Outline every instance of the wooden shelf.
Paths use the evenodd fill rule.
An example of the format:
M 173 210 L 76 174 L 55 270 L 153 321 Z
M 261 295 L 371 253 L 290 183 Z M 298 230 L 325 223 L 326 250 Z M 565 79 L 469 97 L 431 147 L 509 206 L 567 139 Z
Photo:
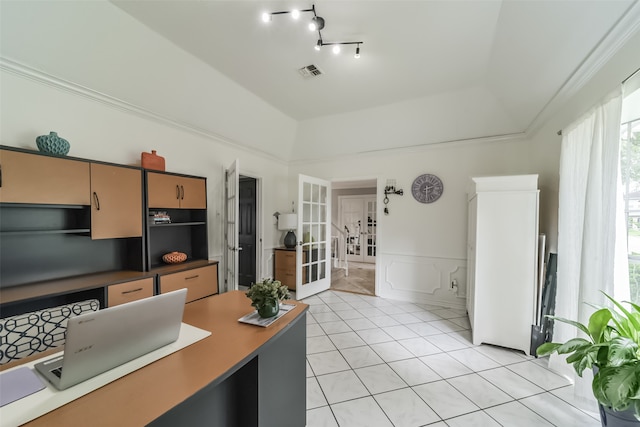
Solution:
M 209 265 L 208 254 L 206 178 L 160 172 L 150 172 L 137 167 L 77 158 L 50 156 L 39 152 L 0 145 L 2 156 L 2 182 L 0 194 L 0 305 L 3 317 L 48 307 L 91 298 L 99 299 L 102 307 L 106 300 L 106 286 L 151 278 L 159 272 L 172 272 Z M 169 224 L 152 224 L 154 211 L 149 209 L 148 196 L 167 196 L 175 203 L 162 208 L 173 222 Z M 190 260 L 179 265 L 162 265 L 162 255 L 172 251 L 184 252 Z M 160 177 L 168 185 L 150 186 L 149 176 L 153 179 Z
M 53 296 L 90 289 L 103 287 L 107 284 L 112 284 L 149 277 L 153 277 L 153 273 L 149 273 L 132 271 L 115 271 L 70 277 L 63 279 L 51 280 L 35 283 L 5 288 L 2 288 L 1 299 L 2 304 L 33 299 Z
M 176 264 L 159 264 L 151 266 L 150 273 L 163 275 L 196 268 L 203 267 L 214 264 L 218 264 L 218 261 L 212 260 L 188 260 L 184 262 Z

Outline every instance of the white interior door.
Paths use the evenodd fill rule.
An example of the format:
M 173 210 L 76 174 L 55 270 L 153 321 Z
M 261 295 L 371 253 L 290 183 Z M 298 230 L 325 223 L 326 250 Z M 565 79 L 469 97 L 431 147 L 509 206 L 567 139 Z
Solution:
M 363 262 L 375 263 L 376 255 L 377 225 L 377 201 L 375 196 L 373 197 L 364 199 L 365 223 L 362 237 L 363 241 L 362 244 L 364 248 L 363 253 Z
M 363 220 L 364 216 L 362 200 L 358 197 L 339 197 L 340 201 L 340 205 L 341 219 L 344 231 L 347 233 L 346 238 L 347 261 L 363 262 L 363 253 L 361 241 L 363 226 Z
M 376 254 L 376 245 L 377 227 L 376 212 L 377 204 L 375 196 L 339 196 L 341 222 L 346 233 L 347 245 L 347 260 L 354 262 L 367 262 L 374 263 Z
M 226 224 L 225 237 L 227 249 L 225 259 L 225 291 L 236 290 L 238 289 L 238 236 L 237 228 L 238 224 L 239 201 L 237 195 L 239 184 L 239 161 L 237 158 L 226 171 L 225 182 L 226 180 Z
M 331 186 L 330 182 L 307 176 L 299 175 L 298 202 L 298 226 L 297 231 L 298 245 L 296 251 L 296 299 L 299 300 L 329 289 L 331 282 L 330 226 L 331 222 Z

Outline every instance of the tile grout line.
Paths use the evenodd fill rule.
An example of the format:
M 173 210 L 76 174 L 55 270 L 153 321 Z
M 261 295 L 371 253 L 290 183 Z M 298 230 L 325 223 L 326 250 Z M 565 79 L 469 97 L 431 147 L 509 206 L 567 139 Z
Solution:
M 409 389 L 414 393 L 442 420 L 455 418 L 477 412 L 483 412 L 499 424 L 501 424 L 485 410 L 509 403 L 517 402 L 552 425 L 553 423 L 543 415 L 523 404 L 521 400 L 548 393 L 555 398 L 567 404 L 584 415 L 594 419 L 590 414 L 561 397 L 557 396 L 551 392 L 570 386 L 570 384 L 551 388 L 541 387 L 520 374 L 509 368 L 509 366 L 527 362 L 533 363 L 552 374 L 558 375 L 541 364 L 535 363 L 535 359 L 524 357 L 522 361 L 502 362 L 482 352 L 477 350 L 478 346 L 469 345 L 468 340 L 462 341 L 462 333 L 471 331 L 460 324 L 451 321 L 451 319 L 464 319 L 464 316 L 460 316 L 445 318 L 432 312 L 439 320 L 424 320 L 417 318 L 420 322 L 404 323 L 391 316 L 396 315 L 418 313 L 419 311 L 391 313 L 384 312 L 380 307 L 399 306 L 392 303 L 382 306 L 370 304 L 365 298 L 350 297 L 346 299 L 332 293 L 333 298 L 322 299 L 318 297 L 319 303 L 314 305 L 325 305 L 330 311 L 321 311 L 336 315 L 343 324 L 347 327 L 348 331 L 328 333 L 322 325 L 331 321 L 320 322 L 309 311 L 313 318 L 313 324 L 317 324 L 323 333 L 310 338 L 325 336 L 335 349 L 313 353 L 306 355 L 319 354 L 336 351 L 350 368 L 318 375 L 307 359 L 313 377 L 321 389 L 323 396 L 337 423 L 337 418 L 318 379 L 319 376 L 328 375 L 340 372 L 352 371 L 358 380 L 369 394 L 364 396 L 335 403 L 343 403 L 367 397 L 372 397 L 376 404 L 390 421 L 393 424 L 387 413 L 378 403 L 375 396 L 399 390 Z M 412 389 L 417 386 L 431 383 L 435 381 L 429 381 L 411 386 L 398 373 L 390 364 L 391 362 L 384 359 L 358 332 L 368 330 L 376 330 L 387 333 L 383 328 L 393 327 L 394 326 L 401 326 L 412 331 L 417 336 L 398 339 L 388 334 L 391 340 L 379 342 L 373 344 L 395 343 L 410 353 L 412 357 L 400 359 L 396 361 L 416 359 L 428 366 L 419 358 L 427 356 L 420 356 L 404 346 L 400 341 L 421 338 L 441 351 L 427 355 L 444 354 L 466 367 L 471 373 L 444 378 L 436 371 L 431 370 L 441 379 L 436 381 L 444 381 L 476 405 L 480 409 L 444 419 L 418 394 Z M 472 374 L 477 375 L 503 393 L 512 400 L 481 408 L 448 380 Z M 355 369 L 386 365 L 406 386 L 374 394 L 362 381 Z M 542 391 L 520 398 L 516 398 L 491 380 L 484 377 L 479 373 L 501 368 L 505 368 L 511 373 L 516 375 L 531 384 L 541 389 Z M 367 348 L 381 359 L 381 363 L 354 368 L 347 360 L 342 351 L 354 348 Z M 477 370 L 470 367 L 453 357 L 448 353 L 471 349 L 479 355 L 490 360 L 498 365 L 497 367 Z M 398 323 L 398 325 L 380 326 L 375 323 L 375 327 L 362 329 L 354 329 L 346 320 L 364 319 L 370 321 L 372 317 L 388 316 Z M 330 336 L 353 332 L 365 344 L 339 348 Z M 445 335 L 460 342 L 464 347 L 460 349 L 445 350 L 427 338 L 435 335 Z M 431 335 L 422 335 L 408 327 L 407 325 L 418 323 L 426 324 L 440 331 L 440 333 Z M 435 325 L 430 325 L 430 322 L 446 320 L 462 328 L 450 331 L 443 331 Z M 362 317 L 347 319 L 343 318 L 338 312 L 355 310 Z M 384 313 L 383 315 L 375 315 L 370 317 L 360 312 L 360 309 L 377 309 Z M 343 310 L 333 310 L 331 303 L 347 303 L 352 308 Z M 360 301 L 367 304 L 371 307 L 354 307 L 351 303 L 356 302 L 360 305 Z M 424 312 L 432 313 L 429 309 L 414 305 Z

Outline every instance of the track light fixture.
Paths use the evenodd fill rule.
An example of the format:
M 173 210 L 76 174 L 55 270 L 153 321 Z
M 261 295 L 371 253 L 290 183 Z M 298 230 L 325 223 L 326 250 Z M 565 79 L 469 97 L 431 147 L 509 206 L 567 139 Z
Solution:
M 265 22 L 271 22 L 273 15 L 291 14 L 293 19 L 298 19 L 301 13 L 305 13 L 310 12 L 314 14 L 308 26 L 310 31 L 317 31 L 319 37 L 314 49 L 319 51 L 324 46 L 333 46 L 332 50 L 335 54 L 339 54 L 342 45 L 356 45 L 356 51 L 354 57 L 356 59 L 360 58 L 360 45 L 364 43 L 360 41 L 332 42 L 325 42 L 322 37 L 321 31 L 325 26 L 325 19 L 317 15 L 315 9 L 315 5 L 308 9 L 272 12 L 264 12 L 261 19 Z
M 308 27 L 310 31 L 319 31 L 323 29 L 325 25 L 325 21 L 322 17 L 314 16 L 310 22 Z

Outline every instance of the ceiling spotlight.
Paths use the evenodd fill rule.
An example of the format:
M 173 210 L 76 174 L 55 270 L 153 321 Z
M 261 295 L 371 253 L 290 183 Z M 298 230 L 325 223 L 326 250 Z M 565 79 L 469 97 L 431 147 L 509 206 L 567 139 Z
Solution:
M 332 50 L 334 54 L 339 54 L 341 49 L 339 44 L 337 44 L 333 46 Z
M 319 51 L 321 49 L 322 45 L 322 41 L 320 38 L 317 42 L 317 43 L 314 48 L 315 50 Z
M 270 22 L 272 17 L 273 16 L 269 13 L 265 12 L 262 15 L 262 21 L 265 22 Z
M 308 26 L 309 30 L 312 31 L 319 31 L 323 29 L 325 25 L 325 21 L 323 18 L 318 16 L 314 16 Z
M 300 16 L 300 12 L 301 11 L 293 9 L 295 10 L 292 10 L 291 15 L 292 13 L 292 18 L 294 19 L 298 19 Z
M 360 49 L 359 44 L 356 49 L 356 54 L 355 52 L 354 58 L 359 59 L 360 57 Z

